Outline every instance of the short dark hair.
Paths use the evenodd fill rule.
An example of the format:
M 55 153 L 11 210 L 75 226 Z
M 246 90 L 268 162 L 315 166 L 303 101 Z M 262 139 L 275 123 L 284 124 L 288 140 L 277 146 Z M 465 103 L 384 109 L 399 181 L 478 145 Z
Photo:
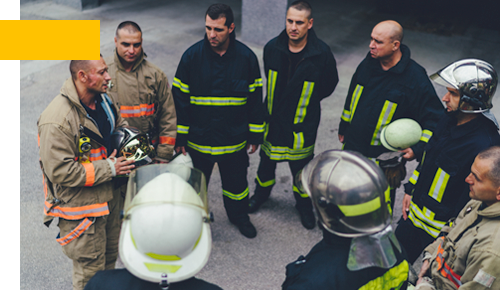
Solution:
M 78 71 L 81 70 L 88 71 L 89 67 L 90 60 L 71 60 L 69 68 L 70 68 L 70 72 L 73 80 L 76 80 Z M 101 59 L 103 57 L 101 53 L 100 55 Z
M 129 33 L 133 33 L 140 32 L 142 36 L 142 32 L 141 29 L 138 24 L 132 21 L 125 21 L 121 23 L 120 23 L 117 28 L 116 33 L 115 32 L 116 37 L 119 37 L 118 32 L 118 31 L 122 29 L 126 29 Z
M 312 17 L 312 8 L 311 4 L 307 1 L 303 0 L 299 0 L 295 1 L 290 4 L 289 9 L 293 7 L 295 9 L 299 11 L 305 10 L 310 13 L 309 14 L 308 19 L 311 19 Z
M 489 179 L 493 181 L 496 186 L 500 186 L 500 146 L 493 146 L 480 152 L 476 157 L 483 160 L 486 159 L 491 161 L 491 167 L 487 175 Z
M 229 27 L 234 21 L 233 11 L 232 11 L 231 7 L 225 4 L 217 3 L 218 4 L 213 4 L 208 8 L 206 12 L 205 17 L 208 15 L 212 20 L 216 20 L 220 18 L 221 17 L 226 17 L 225 26 Z

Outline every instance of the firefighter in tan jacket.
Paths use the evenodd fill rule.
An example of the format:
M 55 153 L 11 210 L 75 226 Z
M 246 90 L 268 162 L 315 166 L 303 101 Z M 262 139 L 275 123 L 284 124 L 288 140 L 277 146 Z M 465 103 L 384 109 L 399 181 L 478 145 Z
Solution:
M 156 162 L 168 162 L 172 157 L 177 128 L 177 121 L 175 108 L 170 87 L 166 76 L 163 71 L 145 59 L 146 56 L 142 49 L 142 33 L 140 27 L 132 21 L 125 21 L 120 24 L 116 30 L 115 43 L 116 49 L 113 56 L 106 59 L 109 66 L 109 73 L 112 79 L 107 92 L 120 110 L 121 117 L 125 118 L 131 126 L 137 128 L 143 133 L 148 133 L 157 152 Z
M 485 289 L 500 289 L 500 249 L 499 245 L 500 239 L 500 146 L 495 146 L 487 149 L 478 154 L 471 168 L 471 173 L 465 180 L 469 184 L 471 201 L 467 204 L 450 226 L 445 226 L 437 240 L 426 248 L 424 252 L 424 260 L 419 276 L 416 289 L 424 290 L 472 289 L 476 290 Z
M 109 154 L 109 137 L 114 128 L 127 125 L 126 121 L 121 118 L 109 97 L 105 94 L 110 77 L 105 63 L 101 56 L 100 60 L 80 61 L 71 61 L 70 68 L 72 76 L 64 84 L 60 92 L 42 113 L 38 121 L 38 126 L 40 163 L 44 179 L 45 204 L 44 209 L 44 222 L 47 227 L 55 217 L 59 217 L 58 225 L 60 232 L 57 241 L 62 247 L 63 252 L 73 261 L 73 289 L 83 289 L 88 280 L 99 270 L 113 269 L 117 258 L 120 226 L 119 209 L 122 202 L 118 190 L 113 190 L 112 178 L 117 175 L 129 173 L 134 166 L 132 161 L 126 161 L 124 157 L 116 158 L 116 150 Z

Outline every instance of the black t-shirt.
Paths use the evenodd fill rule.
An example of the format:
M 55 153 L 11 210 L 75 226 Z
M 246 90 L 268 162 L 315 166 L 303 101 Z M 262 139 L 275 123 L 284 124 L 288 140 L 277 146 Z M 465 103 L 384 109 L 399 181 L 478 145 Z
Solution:
M 132 274 L 126 269 L 112 269 L 114 270 L 99 271 L 90 280 L 85 287 L 84 290 L 155 290 L 161 290 L 159 283 L 155 283 L 143 280 L 138 278 Z M 187 280 L 175 283 L 170 283 L 169 290 L 223 290 L 218 286 L 207 282 L 203 280 L 193 277 Z
M 306 50 L 307 44 L 301 51 L 296 53 L 292 52 L 289 49 L 290 65 L 290 74 L 288 77 L 289 81 L 292 78 L 296 70 L 298 64 L 303 58 L 304 54 Z
M 97 123 L 97 126 L 102 136 L 105 143 L 104 145 L 110 154 L 110 145 L 111 125 L 110 121 L 105 111 L 101 104 L 102 98 L 99 94 L 95 99 L 96 109 L 94 110 L 88 107 L 80 101 L 90 117 Z

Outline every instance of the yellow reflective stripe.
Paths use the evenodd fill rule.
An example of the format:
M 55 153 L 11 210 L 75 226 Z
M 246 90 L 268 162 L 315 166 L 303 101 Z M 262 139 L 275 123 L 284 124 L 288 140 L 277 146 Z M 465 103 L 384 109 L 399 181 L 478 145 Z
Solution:
M 315 83 L 314 82 L 304 81 L 300 99 L 299 100 L 294 120 L 294 124 L 297 124 L 303 122 L 305 118 L 307 112 L 307 108 L 309 104 L 311 96 L 313 92 Z
M 354 115 L 358 103 L 364 87 L 358 84 L 355 89 L 352 95 L 350 107 L 349 122 L 348 120 L 349 124 Z
M 249 123 L 249 131 L 255 133 L 263 133 L 264 131 L 264 123 L 262 124 L 253 124 Z
M 223 190 L 223 195 L 224 195 L 233 200 L 241 200 L 248 196 L 249 192 L 248 186 L 242 193 L 236 194 L 230 192 L 225 190 Z
M 372 212 L 380 208 L 381 204 L 381 201 L 379 197 L 376 197 L 376 198 L 370 201 L 361 204 L 351 205 L 338 205 L 339 208 L 345 216 L 350 217 L 355 216 L 359 216 L 367 214 Z
M 380 134 L 383 127 L 391 122 L 393 116 L 396 110 L 397 106 L 397 104 L 393 102 L 386 100 L 383 107 L 378 120 L 372 139 L 371 144 L 375 146 L 380 145 Z
M 261 187 L 267 187 L 272 186 L 276 183 L 275 179 L 274 179 L 264 182 L 263 183 L 257 174 L 256 179 L 258 183 Z
M 384 193 L 387 207 L 388 207 L 389 214 L 392 215 L 392 208 L 391 204 L 395 202 L 396 201 L 392 201 L 390 196 L 391 188 L 389 185 L 388 187 Z
M 153 253 L 146 253 L 146 255 L 152 258 L 157 260 L 170 261 L 177 261 L 182 259 L 178 256 L 174 255 L 164 255 Z
M 314 144 L 308 147 L 299 149 L 295 149 L 287 147 L 276 146 L 272 146 L 268 141 L 264 141 L 264 142 L 261 148 L 271 160 L 298 160 L 303 159 L 313 154 L 314 150 Z
M 414 186 L 417 183 L 419 175 L 419 171 L 415 169 L 412 175 L 409 180 L 411 184 L 412 183 Z
M 147 268 L 148 270 L 152 272 L 163 273 L 175 273 L 183 266 L 181 265 L 175 265 L 161 264 L 149 263 L 145 262 L 144 264 Z
M 267 84 L 267 88 L 268 94 L 267 92 L 268 102 L 268 110 L 270 116 L 272 113 L 272 109 L 274 98 L 274 94 L 276 85 L 277 75 L 278 74 L 277 71 L 269 70 Z
M 239 144 L 228 146 L 207 146 L 196 144 L 190 141 L 188 141 L 188 146 L 202 153 L 214 155 L 220 155 L 232 153 L 242 150 L 246 145 L 246 141 L 243 142 Z
M 437 237 L 439 233 L 442 228 L 446 223 L 441 221 L 434 220 L 435 213 L 434 213 L 427 208 L 426 207 L 422 210 L 411 200 L 410 208 L 409 217 L 412 222 L 416 227 L 420 228 L 435 238 Z
M 174 78 L 172 85 L 175 87 L 176 87 L 184 93 L 190 93 L 189 87 L 190 86 L 186 84 L 181 82 L 181 80 L 175 77 Z
M 407 281 L 408 277 L 409 269 L 409 265 L 407 261 L 403 260 L 399 265 L 392 268 L 385 272 L 383 276 L 374 279 L 370 281 L 366 284 L 362 286 L 359 290 L 399 290 L 402 286 L 405 281 Z
M 303 132 L 293 132 L 294 137 L 293 148 L 294 149 L 299 149 L 303 148 L 304 143 L 304 139 Z
M 422 131 L 422 135 L 420 139 L 420 141 L 422 141 L 427 143 L 432 136 L 433 134 L 433 132 L 429 130 L 426 129 Z
M 432 197 L 439 202 L 441 202 L 443 195 L 450 177 L 450 175 L 440 168 L 438 168 L 430 189 L 428 194 Z
M 249 92 L 253 92 L 255 91 L 257 87 L 262 87 L 263 85 L 262 78 L 258 78 L 256 79 L 255 79 L 254 83 L 249 85 Z
M 247 101 L 247 97 L 215 97 L 195 96 L 191 96 L 190 99 L 190 103 L 194 105 L 211 106 L 240 106 L 245 105 Z
M 304 192 L 301 192 L 294 184 L 293 187 L 293 191 L 297 193 L 302 198 L 308 198 L 308 194 Z
M 341 116 L 341 119 L 346 122 L 350 122 L 351 118 L 350 119 L 351 115 L 350 111 L 344 109 Z
M 188 134 L 189 132 L 189 128 L 191 127 L 182 125 L 177 125 L 177 133 L 182 134 Z

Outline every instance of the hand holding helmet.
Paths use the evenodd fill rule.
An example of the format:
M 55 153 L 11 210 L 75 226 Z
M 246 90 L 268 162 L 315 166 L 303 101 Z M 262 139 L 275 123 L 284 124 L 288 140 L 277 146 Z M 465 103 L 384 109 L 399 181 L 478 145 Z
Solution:
M 127 173 L 122 173 L 116 172 L 116 176 L 125 175 L 130 173 L 130 169 L 152 163 L 156 155 L 155 151 L 149 140 L 147 134 L 140 133 L 140 131 L 132 127 L 123 127 L 115 129 L 111 136 L 111 148 L 114 150 L 112 156 L 118 155 L 120 157 L 116 160 L 122 160 L 133 161 L 126 164 L 136 163 L 132 168 L 120 168 L 122 172 L 127 171 Z M 125 166 L 125 164 L 120 164 L 120 166 Z M 116 161 L 115 165 L 119 163 Z
M 116 155 L 117 151 L 115 148 L 112 153 L 108 158 L 108 162 L 110 162 L 110 166 L 112 167 L 113 175 L 113 176 L 130 174 L 131 170 L 136 166 L 134 165 L 130 165 L 136 161 L 132 159 L 128 160 L 123 156 L 116 158 Z

